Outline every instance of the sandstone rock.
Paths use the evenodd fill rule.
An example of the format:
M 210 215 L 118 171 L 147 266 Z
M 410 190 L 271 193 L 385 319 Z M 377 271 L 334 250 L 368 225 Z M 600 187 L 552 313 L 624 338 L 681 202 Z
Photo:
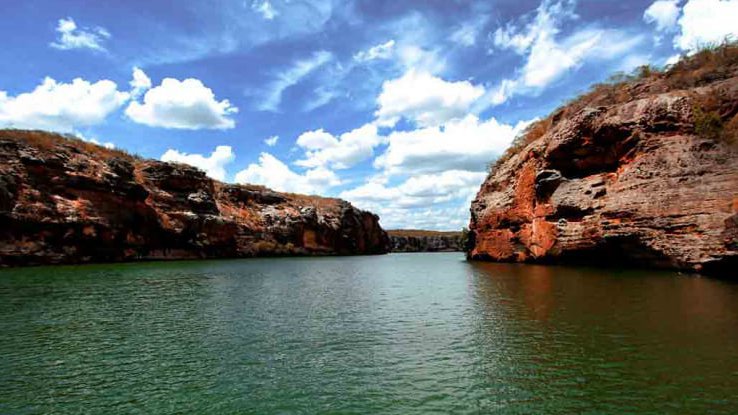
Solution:
M 389 240 L 374 214 L 360 210 L 341 200 L 275 192 L 262 186 L 225 184 L 210 179 L 201 170 L 185 165 L 138 159 L 124 153 L 65 138 L 59 135 L 35 131 L 0 130 L 0 266 L 157 259 L 239 257 L 262 255 L 284 255 L 379 254 L 389 252 Z
M 471 205 L 470 237 L 474 245 L 468 256 L 473 259 L 530 262 L 584 262 L 602 265 L 629 265 L 662 267 L 738 276 L 738 150 L 720 137 L 701 135 L 694 110 L 710 97 L 723 120 L 730 120 L 738 111 L 738 72 L 731 69 L 723 72 L 732 75 L 726 79 L 707 80 L 697 88 L 685 90 L 666 86 L 663 76 L 641 82 L 637 89 L 642 93 L 629 100 L 593 107 L 565 107 L 552 117 L 548 130 L 493 169 Z

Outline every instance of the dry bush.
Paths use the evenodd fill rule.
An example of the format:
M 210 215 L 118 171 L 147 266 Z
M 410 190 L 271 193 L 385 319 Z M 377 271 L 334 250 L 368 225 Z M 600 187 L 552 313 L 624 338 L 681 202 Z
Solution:
M 716 111 L 704 110 L 698 105 L 693 106 L 694 127 L 696 135 L 715 140 L 721 136 L 723 128 L 722 120 L 720 116 Z
M 37 130 L 4 129 L 0 131 L 0 137 L 25 142 L 35 147 L 46 150 L 53 150 L 56 146 L 63 145 L 70 146 L 80 151 L 80 152 L 105 159 L 114 157 L 118 157 L 130 160 L 141 158 L 120 149 L 110 149 L 83 140 L 76 136 L 69 134 L 60 134 Z
M 738 42 L 725 42 L 719 45 L 708 45 L 690 57 L 684 58 L 669 68 L 665 73 L 665 79 L 669 87 L 673 89 L 683 89 L 695 87 L 719 80 L 726 79 L 734 75 L 735 71 L 735 66 L 738 65 Z
M 544 119 L 536 121 L 527 126 L 526 129 L 517 136 L 506 150 L 497 160 L 490 164 L 488 168 L 490 172 L 494 171 L 496 167 L 502 164 L 511 158 L 532 142 L 538 139 L 548 132 L 553 126 L 554 115 L 551 115 Z
M 731 94 L 724 89 L 711 89 L 709 93 L 695 94 L 690 94 L 693 104 L 692 111 L 695 133 L 700 136 L 714 140 L 722 141 L 734 147 L 738 141 L 738 124 L 735 101 Z
M 529 144 L 547 133 L 556 123 L 558 119 L 571 116 L 588 107 L 597 107 L 621 104 L 639 98 L 657 91 L 666 92 L 672 90 L 690 88 L 735 76 L 738 65 L 738 42 L 726 42 L 719 45 L 707 46 L 692 56 L 684 58 L 664 71 L 659 70 L 646 65 L 640 67 L 630 74 L 619 72 L 610 77 L 606 82 L 593 85 L 587 92 L 561 106 L 548 117 L 532 124 L 514 140 L 510 147 L 494 162 L 489 165 L 490 174 L 499 166 L 521 151 Z M 698 109 L 700 113 L 695 126 L 701 133 L 713 135 L 728 140 L 735 140 L 721 120 L 720 132 L 716 133 L 718 122 L 723 114 L 708 101 L 710 97 L 700 97 L 706 102 L 701 102 Z M 737 122 L 734 117 L 730 123 L 734 135 Z M 719 114 L 716 121 L 715 113 Z
M 734 148 L 738 148 L 738 113 L 727 122 L 723 125 L 723 129 L 720 138 L 723 142 Z

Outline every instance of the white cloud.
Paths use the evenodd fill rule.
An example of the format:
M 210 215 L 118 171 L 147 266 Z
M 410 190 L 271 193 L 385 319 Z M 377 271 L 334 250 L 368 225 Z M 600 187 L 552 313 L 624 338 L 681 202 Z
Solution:
M 388 138 L 389 145 L 386 151 L 374 161 L 374 166 L 383 169 L 389 174 L 412 174 L 436 172 L 451 170 L 485 171 L 487 165 L 504 151 L 510 144 L 516 135 L 526 127 L 529 122 L 520 122 L 516 126 L 498 123 L 494 117 L 486 121 L 480 121 L 477 116 L 469 114 L 465 118 L 450 121 L 442 126 L 429 127 L 408 131 L 397 131 L 390 134 Z
M 536 11 L 536 15 L 532 22 L 523 28 L 510 24 L 504 28 L 498 28 L 494 37 L 494 45 L 501 49 L 511 49 L 522 55 L 527 55 L 526 64 L 523 66 L 518 84 L 522 86 L 539 88 L 544 87 L 555 80 L 569 69 L 577 66 L 588 53 L 597 43 L 602 35 L 599 31 L 591 30 L 584 32 L 578 32 L 570 36 L 559 43 L 555 38 L 560 31 L 559 27 L 565 19 L 575 18 L 570 4 L 561 2 L 556 3 L 542 2 Z
M 319 194 L 324 193 L 327 189 L 342 184 L 334 172 L 322 167 L 309 170 L 302 174 L 294 172 L 284 163 L 269 153 L 261 152 L 258 163 L 250 164 L 247 168 L 237 173 L 235 177 L 236 182 L 243 183 L 261 184 L 278 191 L 301 193 Z
M 369 61 L 377 59 L 387 59 L 392 56 L 395 44 L 395 40 L 390 40 L 384 43 L 374 46 L 365 51 L 361 51 L 355 54 L 354 57 L 355 61 L 364 62 Z
M 135 122 L 151 126 L 181 129 L 227 129 L 234 128 L 235 122 L 230 116 L 238 112 L 237 108 L 233 106 L 227 99 L 217 101 L 212 90 L 204 85 L 199 79 L 189 78 L 182 81 L 171 78 L 164 78 L 160 85 L 148 90 L 143 97 L 143 102 L 134 101 L 130 103 L 125 112 L 127 116 Z M 134 83 L 136 75 L 134 71 Z M 141 74 L 145 76 L 141 70 Z
M 225 166 L 229 164 L 236 158 L 230 146 L 221 145 L 216 147 L 209 157 L 199 154 L 188 154 L 172 149 L 167 150 L 161 157 L 161 161 L 170 162 L 177 162 L 187 164 L 198 168 L 206 172 L 208 176 L 217 180 L 224 181 L 226 177 L 226 173 Z
M 87 28 L 79 28 L 73 19 L 71 18 L 63 18 L 59 20 L 56 30 L 58 33 L 58 37 L 55 42 L 49 43 L 51 47 L 62 50 L 77 49 L 83 49 L 85 48 L 100 51 L 106 51 L 103 42 L 111 36 L 107 30 L 101 27 Z
M 503 79 L 500 83 L 498 87 L 491 91 L 490 92 L 490 101 L 492 105 L 498 105 L 504 102 L 515 93 L 516 88 L 518 85 L 518 81 L 513 79 Z
M 131 96 L 135 98 L 139 97 L 142 93 L 151 88 L 152 84 L 151 79 L 146 75 L 144 71 L 137 67 L 134 67 L 132 75 L 133 79 L 128 83 L 131 87 Z
M 727 38 L 735 40 L 738 36 L 738 0 L 690 0 L 683 6 L 682 15 L 678 21 L 680 32 L 674 39 L 675 48 L 691 53 L 698 50 L 705 45 L 721 43 Z
M 273 8 L 272 4 L 267 0 L 263 0 L 261 1 L 254 1 L 251 6 L 254 11 L 260 14 L 264 19 L 268 20 L 272 20 L 278 15 L 277 11 Z
M 338 141 L 332 134 L 325 132 L 322 128 L 317 130 L 309 131 L 301 134 L 295 142 L 301 147 L 308 150 L 319 150 L 337 145 Z
M 64 132 L 71 132 L 77 127 L 89 126 L 102 123 L 108 115 L 122 106 L 129 98 L 129 93 L 118 91 L 116 83 L 109 80 L 101 80 L 94 83 L 78 78 L 69 83 L 58 82 L 48 76 L 43 82 L 30 92 L 20 94 L 14 97 L 8 95 L 6 91 L 0 91 L 0 125 L 5 127 L 41 129 Z
M 400 78 L 384 82 L 377 103 L 379 107 L 375 114 L 382 125 L 393 125 L 402 118 L 411 120 L 420 126 L 427 126 L 438 125 L 450 119 L 461 117 L 468 113 L 473 103 L 484 94 L 484 87 L 476 86 L 467 81 L 449 82 L 425 72 L 410 70 Z
M 521 55 L 525 54 L 528 50 L 534 47 L 535 43 L 555 37 L 560 32 L 559 27 L 562 21 L 576 18 L 573 8 L 573 2 L 562 1 L 556 2 L 546 1 L 542 1 L 536 11 L 535 17 L 528 24 L 510 22 L 504 27 L 498 28 L 495 32 L 493 40 L 494 46 L 500 49 L 511 49 Z
M 388 187 L 384 184 L 369 182 L 356 188 L 342 192 L 339 197 L 358 203 L 374 202 L 379 203 L 391 203 L 396 207 L 409 208 L 422 207 L 468 196 L 470 191 L 476 192 L 487 174 L 483 172 L 475 172 L 459 170 L 449 170 L 436 174 L 430 174 L 418 175 L 411 177 L 396 187 Z
M 542 35 L 532 44 L 526 64 L 523 68 L 522 82 L 526 87 L 542 88 L 556 80 L 570 69 L 578 67 L 586 56 L 592 51 L 602 38 L 603 32 L 595 30 L 578 32 L 558 43 L 554 40 L 552 36 Z
M 264 142 L 267 146 L 272 147 L 276 145 L 279 139 L 279 136 L 275 135 L 264 139 Z
M 295 62 L 292 67 L 278 74 L 273 82 L 269 85 L 265 94 L 262 98 L 264 100 L 257 105 L 258 109 L 265 111 L 277 111 L 281 102 L 283 92 L 288 88 L 298 83 L 304 78 L 317 69 L 333 59 L 333 55 L 329 52 L 325 51 L 319 51 L 314 53 L 311 57 Z
M 644 13 L 643 18 L 647 23 L 654 24 L 658 32 L 670 32 L 675 30 L 680 11 L 678 4 L 680 0 L 657 0 L 648 7 Z
M 337 137 L 321 129 L 302 133 L 295 143 L 305 151 L 305 158 L 297 161 L 296 165 L 313 168 L 320 167 L 329 167 L 333 169 L 344 169 L 349 168 L 364 160 L 373 156 L 373 149 L 385 141 L 383 137 L 379 136 L 376 125 L 372 124 L 368 124 L 348 132 L 344 133 Z
M 678 62 L 682 57 L 680 54 L 676 54 L 671 56 L 663 63 L 667 66 L 673 65 L 674 64 Z
M 411 43 L 405 43 L 397 47 L 397 54 L 400 64 L 409 71 L 411 70 L 424 73 L 436 74 L 442 72 L 446 66 L 445 58 L 440 54 L 438 50 L 430 50 Z
M 468 223 L 468 205 L 486 176 L 486 172 L 474 172 L 455 170 L 450 170 L 435 174 L 416 175 L 395 186 L 370 181 L 356 188 L 344 191 L 339 196 L 360 208 L 369 210 L 379 214 L 382 226 L 387 229 L 400 228 L 459 230 Z
M 622 30 L 597 28 L 593 26 L 586 26 L 564 37 L 559 36 L 564 21 L 577 19 L 572 2 L 552 2 L 544 1 L 537 9 L 534 18 L 526 24 L 509 24 L 496 30 L 493 40 L 495 48 L 503 50 L 508 49 L 526 57 L 525 64 L 520 68 L 516 77 L 502 80 L 499 86 L 488 93 L 488 102 L 493 105 L 499 105 L 515 94 L 535 94 L 559 79 L 568 72 L 577 69 L 588 60 L 612 60 L 629 53 L 643 40 L 643 36 L 639 35 L 632 36 Z

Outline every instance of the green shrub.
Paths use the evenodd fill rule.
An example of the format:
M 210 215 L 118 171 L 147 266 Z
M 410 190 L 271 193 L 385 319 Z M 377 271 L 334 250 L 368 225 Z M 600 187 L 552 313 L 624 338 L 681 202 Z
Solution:
M 703 137 L 716 140 L 722 136 L 723 124 L 720 115 L 715 111 L 707 111 L 702 109 L 702 107 L 695 105 L 693 109 L 694 125 L 695 133 Z

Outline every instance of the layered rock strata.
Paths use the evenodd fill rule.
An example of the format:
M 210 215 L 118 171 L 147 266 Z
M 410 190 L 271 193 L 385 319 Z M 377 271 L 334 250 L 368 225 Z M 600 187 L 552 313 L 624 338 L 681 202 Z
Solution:
M 141 159 L 124 153 L 49 133 L 34 131 L 4 130 L 0 132 L 0 266 L 161 259 L 239 257 L 278 255 L 326 255 L 379 254 L 389 252 L 389 239 L 379 225 L 377 215 L 356 208 L 343 200 L 277 192 L 260 186 L 227 184 L 208 178 L 203 172 L 191 166 Z
M 698 67 L 688 74 L 702 74 L 704 79 L 682 88 L 671 73 L 653 75 L 611 88 L 627 98 L 601 99 L 599 104 L 576 102 L 561 109 L 542 122 L 545 129 L 493 168 L 471 205 L 470 237 L 473 248 L 469 253 L 469 258 L 498 261 L 560 263 L 570 262 L 620 266 L 629 265 L 680 269 L 736 276 L 738 272 L 738 152 L 734 141 L 738 125 L 738 65 L 716 67 L 717 75 Z

